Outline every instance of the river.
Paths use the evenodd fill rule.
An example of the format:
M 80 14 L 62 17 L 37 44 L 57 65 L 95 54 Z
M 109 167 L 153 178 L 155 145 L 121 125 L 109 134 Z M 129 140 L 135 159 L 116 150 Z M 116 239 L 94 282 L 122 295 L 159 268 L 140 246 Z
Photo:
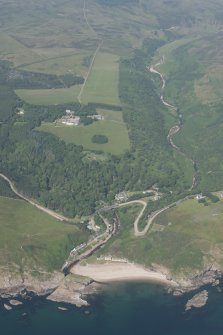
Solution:
M 148 284 L 137 284 L 129 283 L 127 284 L 114 284 L 106 286 L 106 288 L 101 294 L 91 297 L 91 306 L 79 309 L 69 305 L 49 302 L 42 298 L 36 298 L 31 302 L 27 302 L 22 306 L 15 307 L 12 311 L 6 311 L 2 306 L 0 309 L 0 318 L 1 334 L 8 335 L 59 335 L 66 334 L 89 335 L 120 335 L 141 335 L 145 334 L 158 335 L 223 335 L 223 294 L 218 292 L 216 288 L 209 289 L 209 298 L 208 303 L 205 307 L 185 313 L 184 308 L 186 302 L 193 294 L 189 294 L 183 297 L 174 297 L 167 293 L 165 289 L 159 286 Z M 64 311 L 58 310 L 58 306 L 64 306 L 68 308 L 68 311 Z M 22 317 L 22 313 L 27 313 L 27 317 Z

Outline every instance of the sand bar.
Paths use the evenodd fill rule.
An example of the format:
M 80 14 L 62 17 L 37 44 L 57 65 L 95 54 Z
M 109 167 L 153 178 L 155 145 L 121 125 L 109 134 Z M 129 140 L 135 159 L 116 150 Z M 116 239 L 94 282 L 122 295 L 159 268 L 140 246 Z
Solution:
M 113 263 L 97 264 L 91 264 L 83 265 L 77 264 L 70 269 L 71 273 L 84 276 L 89 277 L 98 282 L 102 282 L 107 283 L 105 282 L 122 281 L 144 281 L 157 282 L 169 285 L 173 285 L 176 283 L 171 280 L 168 280 L 165 274 L 146 269 L 142 266 L 136 264 L 126 263 L 117 263 Z

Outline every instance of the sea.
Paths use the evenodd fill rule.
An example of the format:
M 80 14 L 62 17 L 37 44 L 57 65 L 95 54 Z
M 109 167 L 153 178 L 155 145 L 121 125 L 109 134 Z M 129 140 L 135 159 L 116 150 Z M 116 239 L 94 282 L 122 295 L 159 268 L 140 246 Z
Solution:
M 138 283 L 120 283 L 105 285 L 100 293 L 92 296 L 88 299 L 90 306 L 79 308 L 66 304 L 50 302 L 43 298 L 35 297 L 31 300 L 23 302 L 23 305 L 15 307 L 10 311 L 5 310 L 3 306 L 4 301 L 0 301 L 0 335 L 98 335 L 223 335 L 223 291 L 219 288 L 207 288 L 209 292 L 209 299 L 207 305 L 199 309 L 195 309 L 185 312 L 185 305 L 188 299 L 192 297 L 192 292 L 181 297 L 175 297 L 167 292 L 164 287 L 152 284 Z M 66 311 L 59 310 L 58 307 L 66 307 Z

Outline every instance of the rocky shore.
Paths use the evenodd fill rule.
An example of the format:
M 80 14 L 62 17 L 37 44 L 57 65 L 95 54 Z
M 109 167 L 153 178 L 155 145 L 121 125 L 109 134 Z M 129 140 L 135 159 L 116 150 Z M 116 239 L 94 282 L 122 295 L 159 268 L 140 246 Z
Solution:
M 18 305 L 15 299 L 29 299 L 33 296 L 45 296 L 48 300 L 73 304 L 79 307 L 88 305 L 87 301 L 83 297 L 94 293 L 99 289 L 99 285 L 89 278 L 72 275 L 64 276 L 64 274 L 57 272 L 50 273 L 46 272 L 38 272 L 32 273 L 28 272 L 20 273 L 17 271 L 11 271 L 1 268 L 0 273 L 0 298 L 7 299 L 8 303 L 12 302 L 12 306 Z
M 193 276 L 186 278 L 180 278 L 176 279 L 178 285 L 179 286 L 174 289 L 173 293 L 175 296 L 179 296 L 189 292 L 194 291 L 204 286 L 208 285 L 215 286 L 219 285 L 220 279 L 222 278 L 223 274 L 221 270 L 216 267 L 209 267 L 202 272 L 194 276 Z
M 79 307 L 88 305 L 87 296 L 98 292 L 102 285 L 95 282 L 93 279 L 75 274 L 70 274 L 65 277 L 63 273 L 57 272 L 52 273 L 41 271 L 31 272 L 25 271 L 22 275 L 20 271 L 11 271 L 1 268 L 0 271 L 0 298 L 7 299 L 8 303 L 16 301 L 15 299 L 29 299 L 34 295 L 43 296 L 52 301 L 69 303 Z M 179 296 L 189 292 L 191 292 L 207 285 L 217 286 L 222 275 L 222 272 L 216 268 L 212 267 L 207 269 L 198 275 L 187 278 L 184 277 L 178 278 L 171 277 L 167 270 L 165 273 L 169 282 L 174 282 L 174 285 L 169 285 L 169 292 L 174 294 L 175 296 Z M 203 303 L 207 301 L 207 297 L 203 290 L 201 295 L 197 295 L 189 301 L 186 307 L 187 310 L 194 306 L 195 307 L 203 306 Z M 164 275 L 164 273 L 160 267 L 160 274 Z M 13 308 L 16 304 L 12 304 Z
M 193 308 L 200 308 L 206 305 L 206 304 L 208 300 L 208 292 L 207 290 L 203 290 L 195 295 L 189 300 L 188 301 L 185 307 L 185 311 L 191 310 Z

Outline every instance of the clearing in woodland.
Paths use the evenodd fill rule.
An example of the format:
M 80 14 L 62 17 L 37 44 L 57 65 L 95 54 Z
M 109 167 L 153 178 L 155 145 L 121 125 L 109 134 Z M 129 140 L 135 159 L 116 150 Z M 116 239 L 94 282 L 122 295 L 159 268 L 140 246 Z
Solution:
M 99 114 L 104 115 L 104 120 L 100 121 L 97 121 L 90 125 L 86 126 L 81 125 L 76 127 L 68 126 L 60 124 L 47 123 L 43 123 L 39 129 L 42 131 L 51 133 L 59 137 L 67 143 L 74 143 L 78 145 L 82 145 L 84 148 L 92 150 L 98 150 L 114 154 L 120 154 L 129 149 L 130 145 L 129 141 L 128 132 L 125 124 L 122 117 L 122 113 L 117 111 L 97 110 Z M 92 143 L 92 137 L 95 135 L 105 135 L 108 139 L 108 143 L 102 144 Z

